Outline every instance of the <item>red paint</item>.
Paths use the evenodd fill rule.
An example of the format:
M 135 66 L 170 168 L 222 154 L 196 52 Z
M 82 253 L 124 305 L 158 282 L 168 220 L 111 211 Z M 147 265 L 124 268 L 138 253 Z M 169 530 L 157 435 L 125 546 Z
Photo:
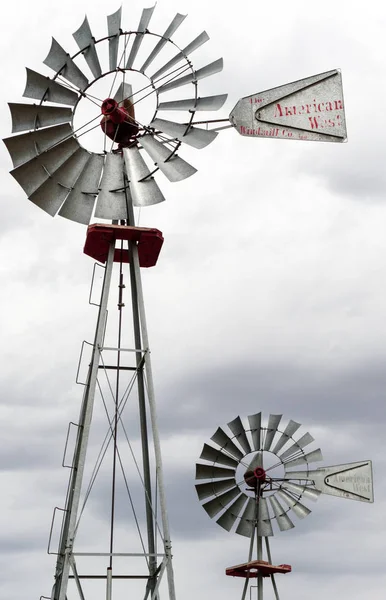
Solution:
M 104 263 L 106 262 L 109 248 L 112 241 L 123 240 L 137 243 L 138 250 L 139 262 L 141 267 L 150 267 L 155 266 L 163 243 L 163 237 L 161 232 L 157 229 L 137 227 L 114 225 L 93 224 L 88 227 L 86 241 L 84 248 L 84 253 L 98 261 Z M 119 249 L 115 249 L 114 262 L 118 262 L 129 263 L 129 258 L 128 249 Z
M 285 105 L 278 102 L 275 107 L 274 117 L 288 117 L 297 116 L 330 112 L 334 112 L 339 110 L 343 110 L 343 100 L 333 100 L 319 103 L 314 99 L 311 104 L 305 104 L 297 106 L 295 105 Z
M 285 574 L 292 571 L 292 566 L 287 564 L 277 565 L 279 566 L 272 565 L 266 561 L 259 561 L 257 560 L 230 567 L 226 569 L 226 575 L 229 576 L 247 578 L 257 578 L 258 576 L 269 577 L 274 574 L 281 573 Z
M 135 121 L 134 106 L 130 99 L 125 99 L 120 106 L 113 98 L 108 98 L 102 102 L 101 110 L 103 117 L 100 123 L 102 129 L 104 133 L 121 147 L 126 147 L 133 143 L 139 130 L 138 126 Z

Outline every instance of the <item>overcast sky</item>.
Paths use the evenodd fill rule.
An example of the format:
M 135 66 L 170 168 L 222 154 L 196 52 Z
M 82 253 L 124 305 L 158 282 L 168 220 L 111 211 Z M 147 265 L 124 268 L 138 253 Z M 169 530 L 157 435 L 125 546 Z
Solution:
M 200 95 L 230 94 L 218 117 L 226 118 L 240 97 L 335 68 L 342 69 L 348 136 L 347 144 L 248 139 L 226 129 L 211 145 L 200 151 L 185 147 L 179 153 L 199 170 L 193 177 L 174 185 L 158 177 L 167 202 L 141 211 L 139 224 L 160 229 L 166 238 L 157 267 L 143 273 L 173 543 L 178 597 L 230 600 L 241 595 L 241 580 L 225 578 L 224 568 L 246 560 L 249 541 L 217 526 L 199 505 L 194 488 L 194 467 L 203 445 L 217 428 L 239 415 L 279 413 L 302 424 L 321 447 L 327 465 L 367 459 L 374 460 L 375 500 L 373 506 L 324 496 L 312 507 L 313 513 L 289 532 L 278 533 L 271 542 L 273 563 L 292 563 L 293 573 L 277 580 L 282 598 L 321 600 L 325 598 L 383 600 L 385 587 L 385 457 L 386 265 L 385 142 L 383 104 L 386 91 L 386 8 L 376 0 L 308 3 L 242 1 L 238 3 L 162 0 L 157 6 L 149 29 L 163 33 L 177 11 L 188 15 L 175 40 L 184 47 L 205 28 L 212 39 L 191 58 L 198 69 L 223 55 L 224 71 L 200 83 Z M 77 420 L 83 389 L 74 384 L 81 341 L 92 340 L 97 310 L 87 304 L 93 261 L 82 253 L 86 227 L 58 217 L 53 219 L 33 205 L 9 173 L 11 162 L 5 147 L 1 148 L 1 300 L 0 323 L 2 335 L 0 417 L 0 599 L 17 600 L 50 595 L 56 559 L 45 553 L 53 508 L 63 506 L 68 472 L 60 467 L 68 422 Z M 6 102 L 24 102 L 25 66 L 52 76 L 43 63 L 54 36 L 71 55 L 78 50 L 72 36 L 87 14 L 96 39 L 107 35 L 105 16 L 118 10 L 119 4 L 69 0 L 64 3 L 14 1 L 4 8 L 0 35 L 2 70 L 1 137 L 10 136 L 11 122 Z M 98 546 L 106 533 L 105 510 L 110 485 L 106 466 L 81 535 Z M 141 11 L 152 3 L 134 0 L 123 5 L 123 29 L 136 29 Z M 95 442 L 106 429 L 102 411 L 96 413 Z M 111 313 L 116 312 L 117 289 L 114 281 Z M 120 524 L 125 523 L 124 500 L 119 511 Z

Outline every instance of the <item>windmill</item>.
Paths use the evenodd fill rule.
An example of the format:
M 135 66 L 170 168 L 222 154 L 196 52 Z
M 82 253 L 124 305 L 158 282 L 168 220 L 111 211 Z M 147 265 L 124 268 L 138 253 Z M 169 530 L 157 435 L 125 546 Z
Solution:
M 282 428 L 282 415 L 270 414 L 266 426 L 262 422 L 262 412 L 248 416 L 247 427 L 239 416 L 229 423 L 226 428 L 219 427 L 211 438 L 214 445 L 205 444 L 196 467 L 196 491 L 204 509 L 221 527 L 250 539 L 248 557 L 246 562 L 227 568 L 226 575 L 245 579 L 241 600 L 245 599 L 250 581 L 257 579 L 258 600 L 263 600 L 263 578 L 269 578 L 277 600 L 279 596 L 275 575 L 291 572 L 291 566 L 287 564 L 273 565 L 269 539 L 274 534 L 274 527 L 283 532 L 294 527 L 293 517 L 303 519 L 312 512 L 307 505 L 309 501 L 316 501 L 321 493 L 364 502 L 373 502 L 372 464 L 369 460 L 314 469 L 311 465 L 324 459 L 319 448 L 310 451 L 307 447 L 313 444 L 314 438 L 307 432 L 299 436 L 300 424 L 291 420 Z M 263 540 L 267 559 L 263 561 Z
M 65 505 L 54 512 L 53 531 L 58 515 L 62 515 L 58 545 L 54 550 L 57 560 L 52 600 L 66 600 L 69 584 L 81 600 L 100 592 L 100 584 L 107 599 L 113 598 L 119 582 L 145 581 L 144 598 L 157 599 L 163 574 L 167 575 L 169 598 L 175 597 L 171 546 L 149 345 L 140 269 L 155 266 L 164 240 L 159 229 L 135 226 L 134 208 L 158 204 L 165 199 L 158 182 L 160 175 L 176 183 L 193 175 L 197 169 L 180 156 L 185 145 L 198 150 L 212 143 L 222 128 L 236 129 L 243 136 L 341 142 L 347 139 L 340 71 L 334 70 L 240 99 L 227 119 L 196 118 L 196 112 L 218 111 L 226 101 L 226 94 L 200 97 L 198 89 L 201 80 L 218 74 L 224 66 L 221 58 L 195 69 L 190 56 L 210 39 L 205 31 L 180 48 L 172 38 L 186 18 L 178 13 L 160 35 L 149 30 L 154 7 L 143 9 L 137 28 L 125 32 L 121 26 L 121 9 L 107 17 L 107 36 L 96 41 L 87 18 L 73 35 L 79 50 L 71 57 L 54 38 L 44 64 L 55 73 L 50 76 L 28 69 L 24 96 L 36 102 L 10 104 L 13 135 L 4 140 L 13 161 L 12 175 L 33 203 L 51 216 L 57 215 L 88 226 L 84 252 L 103 265 L 104 273 L 96 328 L 86 377 L 79 421 L 70 426 L 65 454 L 69 456 L 70 477 Z M 142 468 L 137 469 L 143 490 L 144 520 L 140 551 L 116 551 L 117 474 L 120 467 L 127 485 L 120 447 L 122 437 L 128 439 L 125 420 L 128 398 L 136 385 L 138 397 L 137 414 Z M 106 548 L 77 550 L 81 520 L 108 450 L 113 458 L 108 471 L 112 478 L 110 524 Z M 86 486 L 86 473 L 96 396 L 100 396 L 107 418 L 107 430 Z M 117 280 L 119 292 L 116 342 L 108 345 L 111 316 L 107 314 L 113 275 Z M 130 285 L 133 328 L 132 344 L 125 345 L 123 338 L 124 288 L 128 280 Z M 83 138 L 92 130 L 100 131 L 102 142 L 99 151 L 91 151 L 82 145 Z M 78 567 L 83 559 L 94 557 L 106 562 L 97 572 L 84 571 Z M 141 105 L 150 97 L 154 99 L 153 114 L 148 123 L 140 118 Z M 79 124 L 76 116 L 84 102 L 89 102 L 89 117 Z M 107 407 L 101 379 L 114 401 Z M 127 561 L 137 557 L 143 559 L 140 571 Z M 96 95 L 94 85 L 106 85 L 103 95 Z M 182 115 L 178 122 L 163 117 L 169 113 Z M 127 559 L 123 574 L 117 565 L 120 558 Z M 143 83 L 135 89 L 133 77 L 143 77 Z M 191 90 L 180 98 L 175 98 L 176 90 Z M 124 383 L 123 378 L 129 374 L 134 376 Z M 109 222 L 90 224 L 95 219 Z M 71 453 L 71 436 L 76 437 Z M 141 55 L 146 46 L 150 52 Z

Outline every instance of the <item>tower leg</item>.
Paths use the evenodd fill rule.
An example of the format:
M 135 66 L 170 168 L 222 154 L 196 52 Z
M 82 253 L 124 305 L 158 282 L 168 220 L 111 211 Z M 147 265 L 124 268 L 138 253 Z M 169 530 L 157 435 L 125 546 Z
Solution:
M 144 362 L 147 385 L 147 391 L 155 457 L 156 469 L 156 474 L 158 486 L 163 533 L 164 535 L 164 549 L 167 575 L 170 600 L 175 600 L 175 594 L 174 575 L 172 561 L 172 550 L 168 515 L 167 510 L 165 489 L 163 473 L 161 448 L 155 399 L 155 394 L 148 335 L 142 284 L 138 252 L 138 248 L 136 244 L 132 244 L 132 263 L 136 289 L 141 330 L 142 342 L 142 346 L 145 351 Z M 131 202 L 128 202 L 129 223 L 134 224 L 134 216 Z
M 100 355 L 100 350 L 102 346 L 107 313 L 107 309 L 113 266 L 115 243 L 112 242 L 109 249 L 106 265 L 93 348 L 87 383 L 84 394 L 79 422 L 78 433 L 68 491 L 64 519 L 59 546 L 59 550 L 56 567 L 55 580 L 52 595 L 52 600 L 66 600 L 67 589 L 71 562 L 72 550 L 75 534 L 79 503 L 84 471 L 86 455 L 93 410 Z

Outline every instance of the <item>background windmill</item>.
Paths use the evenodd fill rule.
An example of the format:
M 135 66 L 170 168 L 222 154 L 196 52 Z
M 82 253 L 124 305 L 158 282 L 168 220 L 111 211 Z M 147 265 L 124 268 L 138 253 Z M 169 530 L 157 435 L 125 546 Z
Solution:
M 376 365 L 383 361 L 383 205 L 376 200 L 382 193 L 382 133 L 363 119 L 370 83 L 376 97 L 382 94 L 382 6 L 372 8 L 367 27 L 361 6 L 350 5 L 350 20 L 344 7 L 327 3 L 325 15 L 309 11 L 300 26 L 287 3 L 279 2 L 274 25 L 259 28 L 259 43 L 251 45 L 249 35 L 257 30 L 250 23 L 234 29 L 235 18 L 218 3 L 175 6 L 166 1 L 153 14 L 162 29 L 161 15 L 189 12 L 189 22 L 198 34 L 204 24 L 211 37 L 211 60 L 223 54 L 227 68 L 212 85 L 209 79 L 201 83 L 206 96 L 228 88 L 225 78 L 246 84 L 240 95 L 336 66 L 343 68 L 350 123 L 350 143 L 340 148 L 247 142 L 231 135 L 209 148 L 211 163 L 203 152 L 183 154 L 200 172 L 185 183 L 161 186 L 169 202 L 140 215 L 144 226 L 157 222 L 169 240 L 157 271 L 145 280 L 154 342 L 153 350 L 159 366 L 160 401 L 175 410 L 173 420 L 162 425 L 166 439 L 170 438 L 168 483 L 172 494 L 184 495 L 179 476 L 194 462 L 203 442 L 214 432 L 206 427 L 197 439 L 189 427 L 202 427 L 202 402 L 207 399 L 205 410 L 215 411 L 214 422 L 228 422 L 235 416 L 234 401 L 241 392 L 230 380 L 240 383 L 248 396 L 256 392 L 252 384 L 258 373 L 263 411 L 267 414 L 274 400 L 277 411 L 299 419 L 321 444 L 327 465 L 338 459 L 348 463 L 353 456 L 373 456 L 379 473 L 384 461 L 380 451 L 384 371 Z M 13 557 L 4 549 L 3 597 L 25 596 L 26 579 L 38 593 L 52 577 L 52 561 L 35 548 L 46 544 L 47 514 L 62 497 L 58 469 L 64 441 L 63 423 L 77 412 L 71 385 L 79 339 L 89 337 L 95 317 L 86 304 L 90 263 L 88 257 L 78 257 L 84 230 L 61 218 L 43 228 L 44 215 L 27 201 L 20 207 L 21 188 L 8 174 L 10 157 L 3 147 L 2 212 L 2 244 L 6 285 L 2 285 L 2 330 L 9 340 L 2 356 L 3 401 L 11 406 L 2 417 L 2 454 L 13 457 L 2 477 L 5 507 L 15 518 L 3 524 L 3 535 L 12 541 Z M 356 560 L 348 550 L 353 536 L 365 538 L 367 554 L 377 565 L 379 524 L 363 519 L 363 506 L 321 498 L 311 519 L 296 522 L 303 545 L 294 542 L 293 553 L 307 562 L 307 572 L 313 574 L 314 593 L 353 595 L 362 584 L 377 597 L 377 585 L 383 590 L 382 575 L 359 571 L 353 579 L 350 574 Z M 105 17 L 95 3 L 69 4 L 55 8 L 55 24 L 51 22 L 52 8 L 37 1 L 31 13 L 29 5 L 17 3 L 17 33 L 21 31 L 30 66 L 39 71 L 53 34 L 65 48 L 71 33 L 86 14 L 101 36 Z M 20 102 L 26 53 L 15 41 L 14 13 L 2 21 L 4 87 L 3 102 Z M 207 590 L 223 583 L 220 537 L 245 549 L 245 539 L 215 528 L 206 542 L 211 554 Z M 202 573 L 207 565 L 177 503 L 174 528 L 184 527 L 184 538 L 175 542 Z M 344 529 L 346 546 L 340 575 L 334 569 L 324 545 L 326 516 L 331 519 L 333 544 Z M 192 493 L 186 498 L 197 532 L 199 524 L 201 539 L 208 533 L 208 520 Z M 312 579 L 297 572 L 296 594 L 307 593 Z M 186 461 L 173 448 L 184 429 Z M 3 136 L 9 136 L 10 121 L 7 109 L 0 115 Z M 52 354 L 64 357 L 61 372 L 48 367 Z M 241 241 L 229 250 L 229 238 L 219 231 L 238 232 Z M 40 566 L 45 581 L 27 575 L 32 564 Z M 275 537 L 275 554 L 287 545 L 286 534 Z M 129 10 L 137 24 L 144 4 L 135 3 Z M 21 518 L 25 497 L 29 497 L 28 520 Z M 240 585 L 230 579 L 227 588 L 233 597 Z M 205 246 L 204 265 L 196 256 L 201 244 Z M 371 171 L 371 186 L 357 184 Z M 253 311 L 260 315 L 254 327 L 247 316 Z M 164 336 L 177 342 L 163 351 Z M 190 571 L 182 564 L 182 589 Z M 166 368 L 171 359 L 180 376 Z M 323 578 L 317 575 L 321 560 L 325 566 Z M 195 579 L 191 584 L 197 594 L 202 587 Z M 202 327 L 209 353 L 203 352 Z M 354 534 L 350 525 L 357 514 L 357 528 Z M 207 374 L 208 359 L 216 377 Z M 271 18 L 271 12 L 262 8 L 262 17 Z M 254 5 L 246 3 L 246 10 L 253 15 Z M 290 413 L 286 404 L 289 397 L 294 404 Z M 188 364 L 183 357 L 189 352 L 193 358 Z M 226 166 L 221 178 L 212 176 Z M 294 578 L 285 582 L 292 589 Z M 314 49 L 305 55 L 304 46 Z M 291 388 L 284 389 L 284 377 Z M 329 407 L 322 400 L 332 398 Z M 374 515 L 382 508 L 377 502 Z
M 311 464 L 324 460 L 320 449 L 308 450 L 314 439 L 308 432 L 301 435 L 298 431 L 301 425 L 291 419 L 285 427 L 281 427 L 282 415 L 270 414 L 266 426 L 262 422 L 262 412 L 249 416 L 247 427 L 238 416 L 224 428 L 219 427 L 210 439 L 215 445 L 204 444 L 200 457 L 201 461 L 196 464 L 196 490 L 203 507 L 210 517 L 215 518 L 218 525 L 229 531 L 234 530 L 238 534 L 250 538 L 247 561 L 226 569 L 226 575 L 245 578 L 242 600 L 247 596 L 248 586 L 256 578 L 258 599 L 264 600 L 263 579 L 269 577 L 277 600 L 279 596 L 275 579 L 277 573 L 285 573 L 291 571 L 291 566 L 287 564 L 277 566 L 272 560 L 269 538 L 274 535 L 273 522 L 281 532 L 294 528 L 293 516 L 302 519 L 309 515 L 311 511 L 303 502 L 317 500 L 321 493 L 364 502 L 373 502 L 373 489 L 371 460 L 328 467 L 313 468 Z M 265 558 L 263 552 L 263 539 L 265 543 Z

